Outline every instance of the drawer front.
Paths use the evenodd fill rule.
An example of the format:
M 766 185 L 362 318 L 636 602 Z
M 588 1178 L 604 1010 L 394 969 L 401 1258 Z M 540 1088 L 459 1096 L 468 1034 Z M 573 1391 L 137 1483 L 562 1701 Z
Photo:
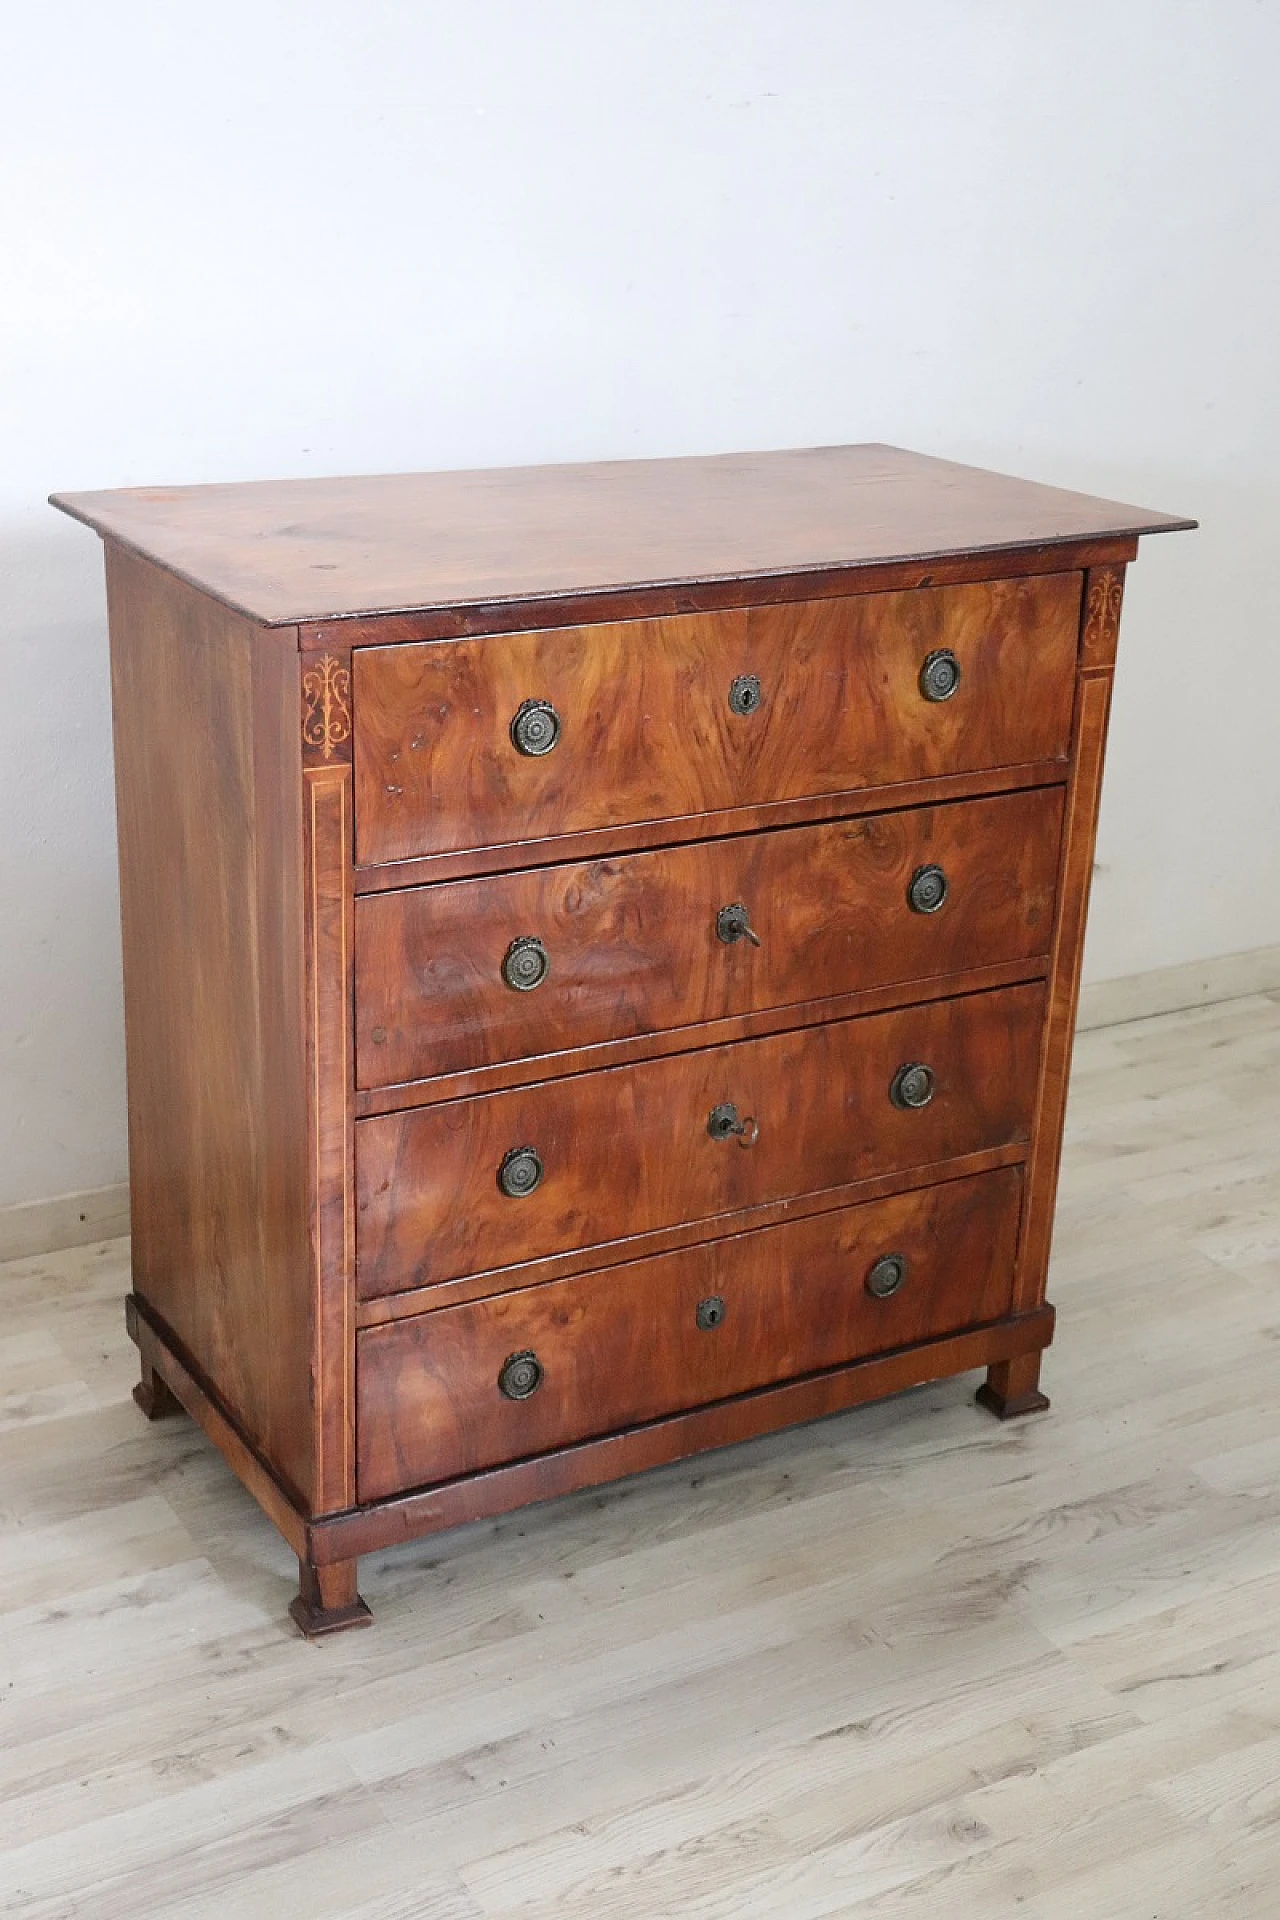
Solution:
M 358 1498 L 366 1501 L 449 1478 L 1001 1317 L 1010 1311 L 1022 1174 L 1012 1168 L 437 1312 L 360 1333 L 357 1340 Z
M 362 864 L 385 863 L 432 853 L 486 847 L 1066 756 L 1069 747 L 1081 577 L 1074 573 L 605 625 L 356 650 L 353 667 L 356 858 Z M 948 698 L 926 699 L 921 674 L 930 655 L 950 650 L 960 675 Z
M 680 1223 L 733 1215 L 741 1209 L 1027 1140 L 1034 1104 L 1044 989 L 1038 984 L 963 997 L 357 1122 L 357 1289 L 366 1298 L 502 1268 Z M 921 1106 L 896 1105 L 891 1090 L 902 1067 L 927 1066 L 933 1092 Z M 729 1106 L 741 1131 L 720 1133 Z M 909 1094 L 927 1094 L 930 1086 L 918 1076 Z
M 1056 788 L 719 840 L 648 853 L 362 897 L 356 904 L 356 1057 L 358 1085 L 375 1087 L 604 1042 L 1045 953 L 1049 946 L 1062 811 L 1062 790 Z

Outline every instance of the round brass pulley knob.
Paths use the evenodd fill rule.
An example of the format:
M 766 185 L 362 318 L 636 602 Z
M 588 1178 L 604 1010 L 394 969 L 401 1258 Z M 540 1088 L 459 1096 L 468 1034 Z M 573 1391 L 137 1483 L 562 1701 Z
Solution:
M 544 1369 L 533 1350 L 525 1350 L 509 1356 L 504 1362 L 498 1378 L 498 1386 L 503 1395 L 509 1399 L 519 1401 L 527 1399 L 536 1392 L 543 1382 Z
M 926 700 L 937 703 L 950 699 L 956 692 L 960 682 L 961 672 L 956 656 L 950 648 L 944 648 L 930 652 L 923 663 L 919 678 L 920 691 Z
M 908 902 L 912 911 L 926 915 L 936 913 L 946 901 L 949 889 L 949 884 L 943 868 L 935 863 L 919 867 L 913 875 L 907 893 Z
M 503 1193 L 512 1198 L 526 1197 L 536 1189 L 543 1178 L 544 1168 L 539 1155 L 531 1145 L 510 1150 L 503 1158 L 498 1173 L 498 1183 Z
M 513 744 L 522 755 L 536 758 L 549 753 L 556 745 L 560 736 L 561 726 L 560 718 L 553 705 L 544 699 L 526 699 L 519 707 L 511 723 L 510 732 Z
M 502 965 L 502 973 L 505 983 L 515 991 L 529 992 L 541 985 L 550 971 L 549 955 L 541 940 L 533 936 L 522 936 L 512 941 L 506 952 Z
M 874 1297 L 880 1299 L 889 1298 L 901 1288 L 906 1276 L 907 1262 L 903 1254 L 891 1253 L 882 1256 L 876 1260 L 867 1273 L 865 1283 L 867 1291 Z
M 927 1106 L 934 1097 L 935 1089 L 935 1077 L 931 1068 L 922 1063 L 907 1063 L 900 1067 L 894 1077 L 890 1090 L 890 1096 L 894 1105 L 902 1109 L 918 1110 Z

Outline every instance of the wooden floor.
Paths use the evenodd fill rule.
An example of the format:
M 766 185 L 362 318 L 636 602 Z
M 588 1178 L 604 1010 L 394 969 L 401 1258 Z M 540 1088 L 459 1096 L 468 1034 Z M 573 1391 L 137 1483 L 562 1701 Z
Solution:
M 293 1563 L 271 1528 L 185 1418 L 149 1428 L 128 1400 L 136 1365 L 121 1324 L 128 1251 L 122 1241 L 0 1268 L 0 1908 L 24 1917 L 413 1920 L 809 1920 L 809 1916 L 1160 1920 L 1280 1916 L 1280 996 L 1255 998 L 1086 1034 L 1078 1049 L 1052 1288 L 1060 1330 L 1044 1372 L 1053 1412 L 1003 1428 L 971 1405 L 973 1377 L 364 1562 L 375 1629 L 308 1646 L 286 1624 Z

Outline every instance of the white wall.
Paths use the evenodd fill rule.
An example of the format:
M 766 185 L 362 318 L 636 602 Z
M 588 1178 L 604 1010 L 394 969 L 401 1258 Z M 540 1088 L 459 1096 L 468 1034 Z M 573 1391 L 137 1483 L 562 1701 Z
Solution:
M 123 1075 L 103 596 L 98 542 L 42 505 L 47 490 L 884 439 L 1201 517 L 1202 533 L 1148 542 L 1130 582 L 1088 967 L 1097 978 L 1280 941 L 1277 600 L 1268 550 L 1280 513 L 1277 238 L 1279 7 L 1221 0 L 504 0 L 223 0 L 219 8 L 81 0 L 4 11 L 5 108 L 0 120 L 0 626 L 5 714 L 0 872 L 0 1203 L 124 1177 Z

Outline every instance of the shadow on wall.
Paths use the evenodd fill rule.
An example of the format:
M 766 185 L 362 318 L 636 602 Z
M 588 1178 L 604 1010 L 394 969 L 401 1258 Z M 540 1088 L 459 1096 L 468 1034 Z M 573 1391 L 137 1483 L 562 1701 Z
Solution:
M 6 750 L 0 758 L 0 805 L 6 828 L 0 848 L 0 898 L 5 906 L 0 955 L 0 1205 L 114 1183 L 126 1173 L 123 1030 L 105 598 L 99 542 L 45 508 L 46 527 L 37 510 L 0 533 L 0 650 L 7 707 Z

